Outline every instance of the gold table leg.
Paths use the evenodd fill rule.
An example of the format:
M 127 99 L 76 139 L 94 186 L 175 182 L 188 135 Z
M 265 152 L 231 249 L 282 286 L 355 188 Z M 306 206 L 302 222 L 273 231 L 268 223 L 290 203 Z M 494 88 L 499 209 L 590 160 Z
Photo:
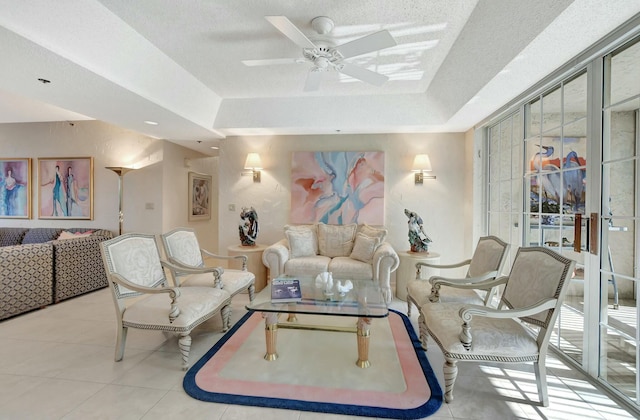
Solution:
M 356 334 L 357 336 L 358 358 L 356 365 L 361 368 L 366 368 L 370 367 L 370 363 L 368 359 L 369 351 L 370 334 L 370 330 L 371 318 L 358 318 L 357 330 Z
M 263 313 L 263 317 L 265 320 L 265 322 L 266 353 L 264 359 L 268 361 L 275 361 L 278 357 L 276 349 L 278 324 L 277 313 Z
M 294 323 L 298 321 L 298 320 L 295 313 L 289 313 L 287 318 L 287 322 L 292 322 Z

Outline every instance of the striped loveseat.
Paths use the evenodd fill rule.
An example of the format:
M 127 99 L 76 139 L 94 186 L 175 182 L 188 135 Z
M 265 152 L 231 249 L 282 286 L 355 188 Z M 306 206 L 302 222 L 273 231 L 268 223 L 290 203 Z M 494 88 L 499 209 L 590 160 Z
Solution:
M 95 230 L 84 228 L 17 228 L 0 228 L 0 320 L 42 307 L 107 286 L 107 280 L 100 252 L 100 242 L 113 237 L 112 232 L 105 230 Z M 71 234 L 86 233 L 91 230 L 88 236 L 76 237 Z M 58 239 L 62 235 L 71 239 Z

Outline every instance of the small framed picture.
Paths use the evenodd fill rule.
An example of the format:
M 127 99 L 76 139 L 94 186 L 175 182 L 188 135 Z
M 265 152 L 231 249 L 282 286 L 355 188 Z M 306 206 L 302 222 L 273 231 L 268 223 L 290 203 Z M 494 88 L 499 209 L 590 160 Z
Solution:
M 0 218 L 20 218 L 31 219 L 31 158 L 0 158 Z
M 188 201 L 188 220 L 191 221 L 210 220 L 211 216 L 211 198 L 212 176 L 193 172 L 189 172 L 188 179 L 188 190 L 189 194 Z
M 81 158 L 38 158 L 38 219 L 84 219 L 93 220 L 93 157 L 83 157 Z

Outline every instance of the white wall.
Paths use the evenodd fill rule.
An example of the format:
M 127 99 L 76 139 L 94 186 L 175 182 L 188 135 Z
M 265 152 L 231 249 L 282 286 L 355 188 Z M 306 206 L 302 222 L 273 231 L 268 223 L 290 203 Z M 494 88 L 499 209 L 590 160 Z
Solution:
M 0 226 L 27 226 L 92 227 L 118 231 L 118 176 L 104 167 L 135 165 L 138 169 L 124 176 L 124 230 L 158 234 L 180 226 L 188 226 L 196 229 L 202 247 L 225 254 L 227 246 L 239 244 L 238 228 L 240 207 L 253 205 L 258 212 L 260 226 L 259 243 L 270 244 L 282 238 L 282 227 L 289 222 L 290 194 L 290 161 L 292 151 L 385 151 L 385 225 L 390 231 L 389 240 L 397 250 L 408 250 L 407 220 L 403 212 L 405 208 L 415 211 L 424 219 L 425 228 L 434 241 L 430 249 L 442 254 L 442 262 L 453 262 L 470 256 L 470 249 L 466 243 L 471 221 L 466 207 L 473 198 L 468 196 L 469 148 L 464 134 L 403 134 L 229 137 L 221 142 L 220 157 L 210 157 L 172 143 L 155 139 L 97 121 L 73 122 L 0 124 L 0 157 L 33 157 L 33 181 L 35 186 L 37 157 L 94 157 L 94 220 L 37 220 L 37 187 L 32 192 L 33 219 L 0 219 Z M 187 183 L 189 171 L 213 175 L 212 216 L 210 221 L 189 222 L 187 216 Z M 426 180 L 423 185 L 415 185 L 410 170 L 414 156 L 419 153 L 429 153 L 437 180 Z M 260 152 L 265 168 L 262 174 L 262 183 L 253 183 L 252 178 L 241 174 L 246 154 L 251 151 Z M 228 211 L 228 204 L 235 204 L 236 210 Z
M 217 207 L 214 199 L 214 213 L 210 221 L 188 223 L 187 214 L 187 183 L 189 169 L 184 166 L 184 157 L 190 157 L 194 163 L 191 170 L 214 175 L 216 168 L 216 159 L 165 141 L 155 139 L 99 121 L 82 121 L 78 122 L 28 123 L 0 124 L 0 158 L 32 158 L 32 219 L 0 219 L 0 226 L 51 227 L 90 227 L 106 229 L 118 233 L 118 177 L 114 172 L 107 170 L 105 166 L 134 166 L 140 168 L 125 175 L 123 192 L 124 232 L 144 232 L 157 234 L 179 226 L 191 226 L 197 231 L 204 245 L 217 249 Z M 39 220 L 37 208 L 37 157 L 85 157 L 94 156 L 94 220 Z M 146 209 L 146 203 L 151 203 L 154 209 Z
M 466 164 L 469 152 L 465 144 L 465 135 L 461 133 L 440 133 L 436 134 L 385 134 L 229 137 L 221 142 L 219 162 L 219 241 L 221 252 L 228 246 L 240 244 L 238 230 L 240 207 L 252 206 L 258 211 L 260 231 L 258 243 L 271 244 L 283 237 L 282 227 L 289 222 L 291 151 L 385 151 L 385 225 L 389 231 L 389 240 L 396 250 L 409 250 L 407 220 L 403 212 L 405 208 L 415 211 L 423 218 L 425 230 L 434 239 L 430 250 L 440 253 L 442 262 L 456 262 L 471 255 L 469 248 L 465 243 L 466 232 L 471 230 L 470 216 L 465 209 L 472 197 L 467 196 L 469 189 L 464 184 L 470 181 L 466 174 L 473 169 Z M 425 180 L 423 185 L 414 185 L 414 175 L 410 171 L 414 156 L 419 153 L 429 153 L 437 180 Z M 247 152 L 258 152 L 263 160 L 262 183 L 253 183 L 251 176 L 240 176 Z M 227 209 L 230 204 L 236 205 L 234 212 Z
M 163 218 L 161 223 L 162 231 L 166 232 L 177 227 L 190 227 L 194 229 L 201 247 L 216 253 L 218 247 L 218 206 L 217 197 L 218 193 L 217 166 L 217 158 L 206 156 L 197 152 L 169 142 L 163 142 L 162 178 L 163 196 L 160 204 L 163 212 Z M 207 221 L 188 221 L 188 172 L 194 172 L 213 176 L 211 196 L 211 204 L 212 208 L 211 219 Z

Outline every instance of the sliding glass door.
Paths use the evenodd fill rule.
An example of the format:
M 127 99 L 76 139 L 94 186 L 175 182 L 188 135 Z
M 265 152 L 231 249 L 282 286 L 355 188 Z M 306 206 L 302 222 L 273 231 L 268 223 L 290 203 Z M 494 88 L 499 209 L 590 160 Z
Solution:
M 587 62 L 583 69 L 574 69 L 516 107 L 511 114 L 492 123 L 486 128 L 487 170 L 487 231 L 512 244 L 513 251 L 519 246 L 546 246 L 576 261 L 577 265 L 551 341 L 554 347 L 605 386 L 639 408 L 640 404 L 640 376 L 637 371 L 640 354 L 639 309 L 637 304 L 640 272 L 640 37 L 605 53 Z
M 639 275 L 638 266 L 640 259 L 638 231 L 640 218 L 640 208 L 637 202 L 640 196 L 639 167 L 640 136 L 639 131 L 640 89 L 640 42 L 634 42 L 604 57 L 603 131 L 602 152 L 602 195 L 599 285 L 600 294 L 600 341 L 599 378 L 637 404 L 639 400 L 639 379 L 637 371 L 639 355 L 638 316 L 637 300 Z
M 588 141 L 587 128 L 587 72 L 583 71 L 549 89 L 525 105 L 525 160 L 524 183 L 525 193 L 524 216 L 524 244 L 528 246 L 546 246 L 576 261 L 577 265 L 570 287 L 555 328 L 552 344 L 578 363 L 582 363 L 584 343 L 584 287 L 585 283 L 584 256 L 581 246 L 576 253 L 574 245 L 576 219 L 582 231 L 581 220 L 585 214 L 588 189 L 586 183 Z

